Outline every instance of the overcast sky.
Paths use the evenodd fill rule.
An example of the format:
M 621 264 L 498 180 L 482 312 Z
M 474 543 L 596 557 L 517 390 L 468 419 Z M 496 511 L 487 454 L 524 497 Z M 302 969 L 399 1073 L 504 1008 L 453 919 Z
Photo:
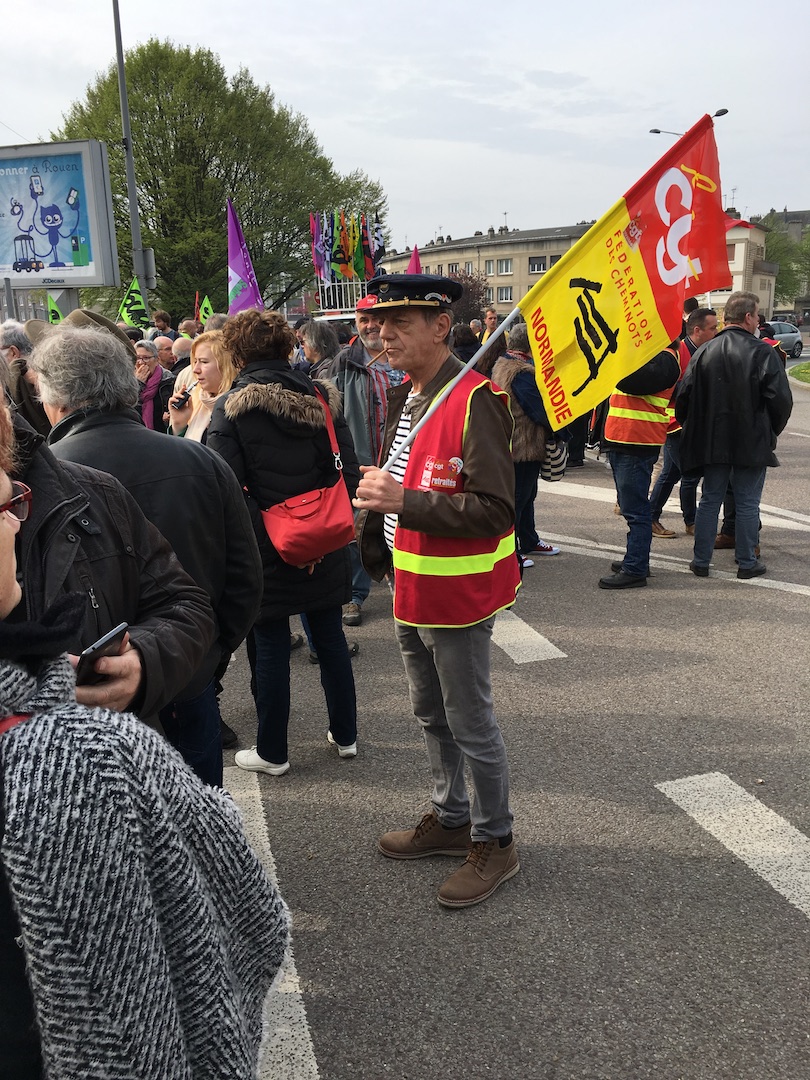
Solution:
M 245 65 L 259 84 L 269 84 L 279 102 L 305 115 L 324 150 L 342 173 L 359 168 L 381 182 L 388 195 L 392 246 L 423 245 L 440 233 L 457 238 L 504 224 L 521 229 L 569 224 L 601 216 L 660 156 L 674 139 L 648 133 L 653 126 L 683 132 L 703 114 L 724 107 L 730 114 L 715 121 L 725 203 L 747 215 L 775 208 L 810 209 L 810 134 L 806 124 L 810 73 L 806 0 L 711 5 L 693 0 L 610 3 L 582 0 L 578 3 L 409 0 L 406 4 L 356 0 L 237 4 L 211 0 L 119 0 L 124 49 L 156 36 L 183 45 L 211 47 L 230 76 Z M 115 55 L 111 0 L 43 0 L 4 25 L 4 57 L 0 74 L 0 144 L 48 141 L 68 107 Z

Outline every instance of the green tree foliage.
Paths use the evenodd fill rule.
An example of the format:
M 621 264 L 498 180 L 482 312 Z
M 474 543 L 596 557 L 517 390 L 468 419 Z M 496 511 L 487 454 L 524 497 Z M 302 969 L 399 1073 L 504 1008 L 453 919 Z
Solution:
M 244 68 L 229 80 L 218 57 L 206 49 L 183 48 L 153 39 L 126 53 L 125 64 L 143 244 L 155 248 L 158 282 L 156 297 L 177 318 L 192 313 L 195 293 L 208 294 L 216 310 L 227 310 L 227 256 L 226 197 L 230 196 L 239 215 L 256 274 L 268 306 L 278 306 L 312 281 L 309 212 L 342 207 L 349 211 L 386 212 L 387 202 L 380 186 L 358 170 L 342 177 L 322 151 L 305 118 L 276 103 L 270 87 L 259 87 Z M 123 278 L 131 277 L 131 241 L 116 66 L 112 64 L 88 89 L 85 99 L 72 104 L 57 139 L 96 138 L 108 144 L 117 238 Z
M 472 318 L 483 319 L 488 283 L 486 276 L 478 271 L 471 273 L 464 271 L 459 271 L 450 275 L 450 277 L 460 282 L 464 288 L 464 292 L 460 300 L 453 305 L 453 317 L 455 321 L 468 323 Z
M 772 209 L 767 215 L 752 218 L 768 228 L 765 244 L 765 257 L 767 261 L 779 264 L 779 271 L 775 285 L 774 298 L 777 304 L 787 305 L 792 307 L 796 299 L 804 294 L 810 274 L 810 233 L 799 243 L 791 237 L 786 230 L 783 215 Z

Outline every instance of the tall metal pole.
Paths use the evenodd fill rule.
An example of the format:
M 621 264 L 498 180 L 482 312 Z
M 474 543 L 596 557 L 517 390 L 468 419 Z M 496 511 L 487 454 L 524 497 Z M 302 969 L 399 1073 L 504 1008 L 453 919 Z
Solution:
M 126 85 L 118 0 L 112 0 L 115 32 L 119 90 L 123 138 L 122 142 L 125 153 L 127 186 L 131 227 L 133 266 L 134 272 L 141 286 L 144 304 L 148 312 L 149 308 L 147 296 L 147 275 L 141 236 L 136 183 L 127 92 Z

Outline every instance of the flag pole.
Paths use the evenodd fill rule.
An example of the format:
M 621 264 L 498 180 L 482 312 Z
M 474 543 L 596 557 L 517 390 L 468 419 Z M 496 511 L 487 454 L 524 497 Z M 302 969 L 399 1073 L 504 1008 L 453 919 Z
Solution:
M 384 472 L 388 472 L 392 466 L 412 442 L 421 429 L 456 386 L 467 372 L 471 370 L 494 341 L 498 339 L 515 320 L 521 312 L 520 307 L 515 307 L 512 311 L 481 346 L 463 368 L 441 391 L 433 401 L 424 415 L 417 424 L 413 426 L 409 434 L 397 450 L 380 469 Z

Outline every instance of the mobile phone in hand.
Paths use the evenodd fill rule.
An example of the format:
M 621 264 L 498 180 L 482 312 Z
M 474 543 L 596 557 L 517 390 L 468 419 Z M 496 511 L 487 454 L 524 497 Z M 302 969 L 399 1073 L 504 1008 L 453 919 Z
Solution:
M 96 660 L 103 656 L 117 655 L 128 629 L 128 624 L 124 621 L 100 638 L 80 654 L 76 670 L 76 685 L 93 685 L 103 681 L 107 677 L 95 671 L 94 666 Z

